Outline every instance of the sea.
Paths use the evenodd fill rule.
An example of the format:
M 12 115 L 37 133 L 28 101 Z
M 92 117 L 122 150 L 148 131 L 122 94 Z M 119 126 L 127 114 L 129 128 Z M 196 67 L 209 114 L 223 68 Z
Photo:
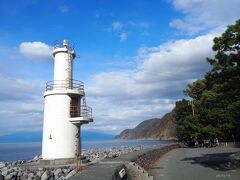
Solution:
M 41 154 L 41 142 L 27 142 L 23 143 L 0 143 L 0 161 L 5 162 L 9 161 L 24 160 L 29 160 L 36 156 Z M 84 150 L 88 150 L 92 149 L 97 150 L 112 148 L 125 147 L 132 147 L 141 145 L 145 146 L 160 145 L 165 145 L 171 143 L 171 141 L 163 140 L 104 140 L 100 141 L 83 141 L 82 144 L 82 149 Z

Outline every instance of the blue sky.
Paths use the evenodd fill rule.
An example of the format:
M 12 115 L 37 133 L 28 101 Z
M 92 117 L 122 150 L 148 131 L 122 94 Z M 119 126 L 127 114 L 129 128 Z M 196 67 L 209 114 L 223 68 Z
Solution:
M 184 97 L 182 93 L 187 84 L 202 76 L 210 68 L 204 58 L 213 56 L 212 48 L 212 39 L 220 34 L 225 30 L 227 25 L 232 24 L 240 17 L 240 1 L 236 0 L 132 0 L 123 0 L 119 1 L 109 0 L 64 0 L 30 0 L 20 1 L 9 0 L 1 2 L 0 9 L 0 83 L 0 135 L 19 132 L 36 132 L 42 130 L 44 93 L 45 82 L 53 79 L 53 63 L 51 53 L 51 48 L 56 40 L 68 39 L 70 43 L 74 44 L 77 52 L 77 57 L 74 63 L 74 79 L 83 80 L 85 85 L 88 104 L 93 107 L 95 122 L 82 128 L 84 129 L 115 134 L 126 128 L 132 128 L 144 119 L 160 117 L 173 108 L 176 100 Z

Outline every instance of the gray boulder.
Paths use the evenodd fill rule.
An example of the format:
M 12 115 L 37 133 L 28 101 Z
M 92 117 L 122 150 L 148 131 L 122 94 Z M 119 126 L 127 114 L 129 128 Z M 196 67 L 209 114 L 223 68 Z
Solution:
M 22 160 L 21 163 L 22 164 L 26 163 L 27 161 L 26 160 Z
M 37 155 L 31 160 L 36 161 L 38 161 L 40 157 L 41 156 Z
M 23 176 L 22 174 L 21 179 L 26 180 L 24 179 L 28 179 L 28 175 L 23 173 Z
M 6 175 L 4 179 L 7 180 L 11 180 L 13 176 L 12 174 L 8 174 L 7 177 Z
M 16 171 L 9 173 L 14 176 L 17 176 L 18 172 Z
M 23 173 L 23 176 L 28 177 L 28 174 L 25 170 Z
M 9 171 L 7 170 L 3 170 L 1 174 L 4 176 L 7 176 L 9 173 Z
M 28 176 L 29 179 L 31 179 L 35 176 L 34 175 L 33 173 L 29 173 Z
M 55 170 L 54 175 L 56 177 L 63 171 L 59 168 Z
M 14 171 L 18 171 L 20 169 L 18 167 L 14 167 L 12 168 Z
M 0 168 L 1 168 L 5 167 L 5 163 L 1 162 L 0 163 Z
M 18 171 L 17 176 L 21 177 L 23 174 L 21 171 Z
M 41 178 L 41 176 L 42 176 L 44 172 L 42 171 L 38 171 L 37 174 L 37 176 Z
M 67 179 L 73 176 L 78 172 L 74 169 L 75 170 L 73 170 L 64 178 Z
M 68 174 L 71 170 L 69 169 L 63 169 L 64 174 Z
M 48 180 L 55 175 L 50 171 L 46 170 L 48 171 L 45 171 L 41 177 L 41 180 Z
M 8 168 L 6 167 L 4 167 L 0 169 L 1 172 L 6 171 L 8 171 Z
M 16 166 L 17 165 L 17 161 L 13 161 L 11 164 L 12 166 Z
M 0 176 L 0 180 L 4 180 L 4 177 L 1 173 Z
M 64 176 L 62 176 L 57 179 L 58 180 L 64 180 L 65 179 Z

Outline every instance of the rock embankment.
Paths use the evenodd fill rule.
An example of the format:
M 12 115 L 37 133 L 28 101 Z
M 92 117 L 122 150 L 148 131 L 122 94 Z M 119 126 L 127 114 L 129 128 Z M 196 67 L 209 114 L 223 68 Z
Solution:
M 151 150 L 146 153 L 140 154 L 137 158 L 132 161 L 137 164 L 146 170 L 150 169 L 151 167 L 161 156 L 170 151 L 173 149 L 181 147 L 181 145 L 179 144 L 171 144 L 173 145 L 168 145 L 161 148 Z
M 36 156 L 31 160 L 21 160 L 9 162 L 0 162 L 0 180 L 56 180 L 60 180 L 67 179 L 75 175 L 77 171 L 74 164 L 67 166 L 56 166 L 52 167 L 46 166 L 41 166 L 39 163 L 40 156 Z M 143 146 L 139 146 L 131 147 L 120 147 L 116 148 L 116 147 L 105 149 L 100 149 L 96 150 L 92 149 L 90 150 L 86 150 L 82 152 L 82 160 L 84 167 L 89 163 L 95 163 L 102 159 L 107 158 L 111 159 L 119 156 L 123 154 L 126 154 L 143 149 L 148 148 L 148 146 Z
M 4 179 L 5 180 L 60 180 L 67 179 L 77 173 L 76 169 L 73 169 L 75 168 L 71 166 L 59 167 L 50 167 L 46 168 L 40 167 L 39 168 L 33 167 L 24 167 L 23 165 L 30 162 L 26 161 L 15 161 L 11 163 L 10 162 L 6 163 L 1 162 L 0 165 L 0 180 Z
M 100 158 L 101 160 L 104 156 L 104 158 L 115 158 L 123 154 L 126 154 L 143 149 L 148 148 L 148 146 L 144 146 L 140 145 L 139 146 L 129 147 L 120 147 L 116 148 L 116 147 L 105 149 L 97 149 L 83 150 L 82 155 L 82 156 L 90 162 L 94 161 L 95 160 Z

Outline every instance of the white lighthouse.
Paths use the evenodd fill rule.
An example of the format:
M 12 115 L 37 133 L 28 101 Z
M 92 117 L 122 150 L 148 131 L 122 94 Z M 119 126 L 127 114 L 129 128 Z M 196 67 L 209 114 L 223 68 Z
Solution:
M 86 124 L 93 121 L 92 118 L 92 112 L 91 108 L 86 106 L 84 87 L 83 83 L 81 81 L 73 80 L 73 61 L 76 55 L 75 50 L 69 46 L 67 41 L 63 40 L 62 44 L 55 44 L 53 52 L 54 60 L 54 80 L 46 83 L 46 90 L 44 94 L 45 101 L 44 108 L 43 138 L 42 143 L 42 163 L 49 164 L 57 164 L 72 163 L 79 154 L 79 142 L 80 128 L 82 124 Z

